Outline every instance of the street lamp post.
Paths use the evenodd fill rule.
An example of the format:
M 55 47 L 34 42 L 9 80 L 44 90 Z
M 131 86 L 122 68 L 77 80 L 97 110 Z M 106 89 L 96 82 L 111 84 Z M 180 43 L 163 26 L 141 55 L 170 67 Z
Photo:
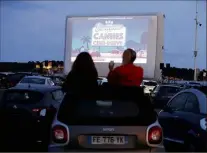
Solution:
M 198 80 L 197 79 L 197 71 L 196 60 L 198 52 L 197 46 L 197 42 L 198 30 L 198 26 L 199 26 L 203 25 L 198 21 L 198 0 L 196 0 L 196 14 L 195 21 L 196 25 L 195 30 L 195 35 L 194 50 L 194 81 Z

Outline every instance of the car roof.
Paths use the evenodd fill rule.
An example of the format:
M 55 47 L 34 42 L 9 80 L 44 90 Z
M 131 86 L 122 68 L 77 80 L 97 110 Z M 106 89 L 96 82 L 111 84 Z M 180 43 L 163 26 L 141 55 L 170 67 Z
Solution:
M 11 90 L 22 90 L 37 91 L 42 93 L 51 92 L 62 88 L 59 86 L 40 86 L 33 84 L 28 84 L 28 87 L 27 85 L 23 85 L 19 84 L 20 85 L 17 85 L 14 87 L 8 89 L 8 91 Z
M 23 78 L 31 78 L 44 79 L 49 79 L 49 77 L 39 76 L 26 76 Z

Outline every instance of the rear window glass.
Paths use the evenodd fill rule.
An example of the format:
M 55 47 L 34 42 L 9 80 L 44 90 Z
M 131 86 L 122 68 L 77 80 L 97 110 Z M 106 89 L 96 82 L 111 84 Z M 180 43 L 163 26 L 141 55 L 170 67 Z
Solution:
M 24 78 L 19 82 L 21 83 L 25 83 L 38 84 L 45 84 L 45 79 L 37 78 Z
M 127 125 L 132 125 L 143 126 L 152 124 L 156 119 L 156 114 L 153 109 L 150 102 L 147 98 L 148 97 L 140 97 L 140 101 L 139 102 L 118 100 L 111 100 L 113 101 L 107 100 L 75 100 L 73 101 L 71 97 L 66 95 L 64 98 L 63 102 L 61 103 L 57 118 L 58 118 L 58 120 L 66 124 L 71 125 Z
M 17 90 L 9 90 L 5 92 L 4 95 L 3 99 L 5 103 L 28 103 L 26 104 L 36 103 L 40 101 L 43 97 L 43 94 L 35 91 L 31 91 Z
M 158 84 L 155 82 L 144 82 L 144 85 L 149 86 L 156 86 Z

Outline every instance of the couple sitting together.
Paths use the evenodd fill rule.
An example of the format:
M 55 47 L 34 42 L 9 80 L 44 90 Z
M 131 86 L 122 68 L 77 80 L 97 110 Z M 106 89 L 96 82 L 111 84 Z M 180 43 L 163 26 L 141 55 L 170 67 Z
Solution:
M 80 93 L 81 92 L 91 92 L 91 89 L 92 90 L 96 91 L 98 84 L 97 80 L 98 78 L 98 73 L 92 58 L 89 53 L 85 52 L 81 52 L 77 57 L 72 66 L 71 70 L 67 76 L 65 83 L 63 84 L 63 88 L 62 88 L 64 92 L 71 91 Z M 136 66 L 133 64 L 136 58 L 136 53 L 134 50 L 130 49 L 126 49 L 123 54 L 122 59 L 123 60 L 122 65 L 115 68 L 114 67 L 114 63 L 109 63 L 109 71 L 107 79 L 109 84 L 115 86 L 113 85 L 124 86 L 135 86 L 139 87 L 141 85 L 143 78 L 143 68 Z

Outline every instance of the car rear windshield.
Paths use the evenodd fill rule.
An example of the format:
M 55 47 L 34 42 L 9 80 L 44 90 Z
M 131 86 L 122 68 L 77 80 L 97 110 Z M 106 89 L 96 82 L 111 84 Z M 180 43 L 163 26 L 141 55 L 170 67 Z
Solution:
M 38 103 L 41 99 L 42 101 L 42 99 L 44 95 L 42 93 L 34 91 L 20 90 L 9 90 L 5 92 L 3 98 L 4 103 L 8 103 L 23 104 L 27 104 Z
M 45 84 L 45 79 L 37 78 L 24 78 L 19 82 L 21 83 L 25 83 L 38 84 Z
M 129 100 L 83 100 L 79 100 L 75 99 L 73 103 L 73 98 L 71 98 L 71 96 L 66 95 L 64 98 L 63 102 L 61 103 L 59 111 L 57 116 L 58 120 L 66 124 L 71 125 L 127 125 L 133 125 L 142 126 L 149 125 L 156 121 L 156 117 L 157 117 L 156 113 L 151 105 L 150 100 L 146 97 L 140 97 L 140 101 L 137 102 Z
M 144 82 L 144 85 L 149 86 L 156 86 L 158 84 L 155 82 Z

